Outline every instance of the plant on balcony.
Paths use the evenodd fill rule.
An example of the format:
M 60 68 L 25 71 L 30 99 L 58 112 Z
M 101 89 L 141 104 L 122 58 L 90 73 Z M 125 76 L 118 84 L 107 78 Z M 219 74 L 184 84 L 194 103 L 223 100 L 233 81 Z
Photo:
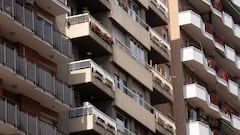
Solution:
M 228 72 L 226 71 L 227 70 L 222 67 L 219 67 L 218 72 L 218 76 L 226 81 L 228 80 Z
M 221 105 L 221 111 L 226 114 L 229 115 L 231 115 L 231 108 L 229 104 L 225 103 Z
M 221 35 L 215 32 L 214 31 L 213 35 L 215 39 L 215 41 L 222 45 L 224 45 L 224 37 Z
M 220 11 L 223 11 L 223 7 L 221 1 L 222 0 L 212 0 L 212 3 L 213 7 Z
M 205 31 L 211 34 L 213 34 L 213 28 L 212 24 L 211 24 L 207 22 L 205 22 Z
M 217 106 L 219 105 L 219 102 L 218 97 L 216 91 L 212 91 L 214 92 L 210 92 L 210 99 L 211 103 L 212 103 Z
M 215 60 L 211 57 L 209 57 L 207 58 L 208 66 L 209 67 L 213 69 L 216 70 L 216 64 Z

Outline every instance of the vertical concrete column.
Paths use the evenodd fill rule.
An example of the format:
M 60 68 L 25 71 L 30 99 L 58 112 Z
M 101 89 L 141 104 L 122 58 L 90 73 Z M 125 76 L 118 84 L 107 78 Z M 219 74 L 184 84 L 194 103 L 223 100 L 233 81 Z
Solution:
M 168 0 L 169 10 L 169 27 L 170 37 L 171 43 L 170 41 L 171 49 L 171 61 L 170 65 L 171 67 L 172 79 L 174 94 L 174 104 L 173 104 L 175 120 L 176 120 L 176 134 L 179 135 L 186 135 L 186 121 L 185 108 L 185 104 L 183 92 L 184 76 L 184 70 L 183 65 L 181 61 L 181 49 L 180 28 L 178 24 L 178 17 L 179 11 L 178 13 L 179 5 L 179 1 L 177 0 Z

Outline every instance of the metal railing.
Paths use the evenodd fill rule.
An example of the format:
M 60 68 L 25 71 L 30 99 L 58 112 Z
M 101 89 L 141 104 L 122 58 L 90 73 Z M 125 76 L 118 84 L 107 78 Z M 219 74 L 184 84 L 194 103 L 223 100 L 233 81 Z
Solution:
M 114 120 L 110 117 L 104 113 L 99 110 L 95 107 L 89 103 L 87 102 L 85 102 L 83 107 L 74 108 L 74 109 L 69 112 L 69 116 L 70 118 L 74 118 L 84 116 L 93 115 L 94 117 L 95 122 L 98 122 L 99 118 L 101 122 L 101 123 L 98 124 L 104 124 L 103 126 L 108 130 L 116 135 L 117 128 L 115 120 Z
M 7 99 L 0 99 L 0 121 L 4 121 L 6 123 L 10 124 L 14 127 L 23 132 L 27 134 L 36 135 L 59 135 L 59 133 L 61 133 L 56 127 L 43 121 L 42 121 L 37 117 L 29 115 L 27 112 L 23 112 L 19 110 L 19 108 L 17 104 L 10 103 Z M 15 131 L 16 131 L 16 129 L 12 129 Z
M 26 8 L 24 4 L 20 4 L 15 1 L 17 0 L 0 0 L 0 10 L 4 11 L 5 12 L 11 16 L 18 22 L 31 31 L 38 37 L 47 42 L 50 46 L 54 48 L 61 53 L 69 57 L 71 57 L 71 42 L 69 38 L 53 28 L 55 27 L 50 23 L 42 18 L 39 18 L 37 14 L 33 11 Z
M 67 105 L 72 105 L 72 95 L 73 93 L 69 86 L 63 82 L 56 79 L 55 75 L 45 69 L 42 68 L 35 62 L 30 61 L 23 57 L 19 56 L 18 56 L 16 48 L 12 48 L 8 47 L 8 43 L 4 42 L 0 42 L 0 55 L 4 57 L 0 57 L 0 63 L 5 66 L 14 71 L 15 72 L 28 80 L 43 90 L 51 94 L 62 101 L 64 103 L 69 104 Z M 58 95 L 61 93 L 62 97 Z
M 168 16 L 168 9 L 166 5 L 166 2 L 165 4 L 163 0 L 151 0 L 151 1 L 160 11 L 164 12 L 165 15 Z
M 111 86 L 114 91 L 115 85 L 114 80 L 112 75 L 105 70 L 100 66 L 94 62 L 94 61 L 90 59 L 85 59 L 87 60 L 83 60 L 71 62 L 69 64 L 69 69 L 70 71 L 82 69 L 88 68 L 92 68 L 92 71 L 101 75 L 104 80 L 106 80 L 111 83 Z
M 72 25 L 82 23 L 89 22 L 90 25 L 88 25 L 92 28 L 89 28 L 93 31 L 101 38 L 106 42 L 111 45 L 113 44 L 113 41 L 112 36 L 108 30 L 98 21 L 88 13 L 84 13 L 84 14 L 75 15 L 67 17 L 68 25 Z
M 121 126 L 120 124 L 116 123 L 117 127 L 117 131 L 124 135 L 135 135 L 135 133 L 134 133 L 125 127 Z

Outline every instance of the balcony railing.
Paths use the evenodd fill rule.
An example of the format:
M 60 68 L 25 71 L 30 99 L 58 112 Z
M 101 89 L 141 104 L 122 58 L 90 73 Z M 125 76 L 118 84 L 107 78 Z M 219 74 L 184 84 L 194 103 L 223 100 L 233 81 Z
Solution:
M 84 13 L 86 14 L 81 14 L 67 17 L 68 24 L 69 26 L 72 25 L 82 23 L 89 22 L 90 24 L 90 29 L 95 33 L 102 39 L 107 43 L 110 45 L 113 45 L 113 39 L 109 31 L 100 23 L 93 17 L 88 13 Z
M 1 10 L 13 17 L 15 20 L 34 33 L 36 36 L 40 38 L 44 41 L 48 43 L 48 45 L 54 48 L 61 53 L 69 57 L 71 57 L 71 44 L 70 39 L 58 31 L 53 28 L 54 27 L 51 23 L 41 18 L 40 20 L 39 18 L 35 12 L 26 8 L 24 4 L 22 5 L 17 3 L 16 0 L 0 0 L 0 10 Z
M 124 127 L 117 123 L 116 126 L 117 124 L 117 128 L 118 132 L 119 132 L 123 135 L 137 135 L 131 131 L 125 127 Z
M 95 107 L 89 103 L 87 102 L 85 102 L 85 106 L 77 108 L 75 108 L 69 112 L 69 117 L 72 118 L 80 117 L 84 116 L 93 115 L 96 123 L 102 126 L 107 130 L 112 133 L 116 135 L 117 128 L 115 120 L 114 120 L 110 117 L 104 113 L 99 110 Z
M 169 55 L 170 46 L 157 32 L 152 29 L 149 29 L 150 33 L 150 37 L 152 41 L 156 44 L 164 51 Z
M 7 99 L 0 99 L 0 121 L 4 121 L 4 122 L 12 125 L 20 131 L 21 131 L 27 134 L 38 135 L 64 135 L 62 132 L 58 131 L 56 127 L 43 121 L 42 121 L 37 117 L 29 115 L 27 112 L 24 112 L 20 111 L 18 106 L 19 105 L 10 103 Z M 14 131 L 16 130 L 15 128 Z
M 19 56 L 18 55 L 16 48 L 11 48 L 6 45 L 9 43 L 1 43 L 0 41 L 0 56 L 1 54 L 0 60 L 0 64 L 1 64 L 7 67 L 18 74 L 31 82 L 38 87 L 56 97 L 56 98 L 69 105 L 72 105 L 72 94 L 73 94 L 71 89 L 68 85 L 63 82 L 58 80 L 54 74 L 41 67 L 35 62 L 30 61 L 23 57 Z
M 164 12 L 164 15 L 168 16 L 168 9 L 166 5 L 163 1 L 164 0 L 151 0 L 152 3 L 162 12 Z
M 169 132 L 174 133 L 175 128 L 174 121 L 169 118 L 162 113 L 158 111 L 155 112 L 156 124 L 160 125 L 168 130 Z
M 87 60 L 82 60 L 78 61 L 70 62 L 69 67 L 70 71 L 82 69 L 88 68 L 92 68 L 92 71 L 96 73 L 100 74 L 101 77 L 105 80 L 110 83 L 111 88 L 114 90 L 115 86 L 114 80 L 112 75 L 110 74 L 105 70 L 97 64 L 92 60 L 90 59 L 85 59 Z

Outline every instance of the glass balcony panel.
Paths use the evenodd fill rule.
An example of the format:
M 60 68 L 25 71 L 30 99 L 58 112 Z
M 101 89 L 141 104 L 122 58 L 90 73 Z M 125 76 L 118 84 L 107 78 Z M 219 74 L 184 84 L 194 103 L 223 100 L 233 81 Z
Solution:
M 65 56 L 70 56 L 69 50 L 70 48 L 70 40 L 66 38 L 63 36 L 62 37 L 62 48 L 63 54 L 67 55 Z
M 38 135 L 46 135 L 47 128 L 45 123 L 42 121 L 38 121 Z
M 18 74 L 19 74 L 24 77 L 26 77 L 26 60 L 24 58 L 20 57 L 18 57 L 18 61 L 17 70 Z
M 7 106 L 7 122 L 13 125 L 16 125 L 16 120 L 15 122 L 16 117 L 15 113 L 16 115 L 16 112 L 15 105 L 8 103 Z
M 52 125 L 48 124 L 47 125 L 47 135 L 55 135 L 55 129 Z
M 67 105 L 71 105 L 71 92 L 70 88 L 66 85 L 64 87 L 64 103 L 69 104 Z
M 52 28 L 52 24 L 48 23 L 50 22 L 44 21 L 44 35 L 43 33 L 44 37 L 44 40 L 52 45 L 52 33 L 53 29 Z
M 25 8 L 25 26 L 31 30 L 33 31 L 33 12 L 32 11 Z
M 62 37 L 60 33 L 56 31 L 54 31 L 54 38 L 53 43 L 54 41 L 53 46 L 53 47 L 59 51 L 60 52 L 62 52 L 61 43 L 62 45 Z
M 7 66 L 12 69 L 14 69 L 14 61 L 15 63 L 14 56 L 15 56 L 14 53 L 14 49 L 12 48 L 6 47 L 6 66 Z
M 23 6 L 17 3 L 15 3 L 14 10 L 15 14 L 14 12 L 14 18 L 19 22 L 22 24 L 24 24 L 24 20 L 23 13 L 24 11 Z
M 43 19 L 38 16 L 36 16 L 35 23 L 35 34 L 42 39 L 43 39 Z
M 0 10 L 4 9 L 3 8 L 3 3 L 2 5 L 3 0 L 0 0 Z
M 63 83 L 62 83 L 58 80 L 55 81 L 56 89 L 55 87 L 56 91 L 56 95 L 59 100 L 63 101 L 63 94 L 64 88 Z
M 46 72 L 46 89 L 49 93 L 53 95 L 54 94 L 53 83 L 53 79 L 54 79 L 52 74 L 50 72 Z
M 36 118 L 32 116 L 29 115 L 28 120 L 28 134 L 31 135 L 36 135 L 37 134 L 36 130 L 37 130 L 36 122 Z
M 13 0 L 3 0 L 3 10 L 10 15 L 13 15 L 13 8 L 12 10 L 13 6 L 12 3 L 13 5 Z
M 3 65 L 4 61 L 4 47 L 3 43 L 0 42 L 0 63 L 2 63 Z
M 29 61 L 27 61 L 27 79 L 35 83 L 35 75 L 36 69 L 35 64 Z
M 38 68 L 38 72 L 37 77 L 38 75 L 37 80 L 38 80 L 37 85 L 41 88 L 45 90 L 46 88 L 46 83 L 45 85 L 46 81 L 46 73 L 45 75 L 46 71 L 42 70 L 44 69 Z
M 18 125 L 19 129 L 25 132 L 27 132 L 27 114 L 23 112 L 19 111 L 18 114 L 19 116 L 18 121 Z
M 5 101 L 1 100 L 0 101 L 0 119 L 1 121 L 5 121 L 6 120 L 5 117 Z

